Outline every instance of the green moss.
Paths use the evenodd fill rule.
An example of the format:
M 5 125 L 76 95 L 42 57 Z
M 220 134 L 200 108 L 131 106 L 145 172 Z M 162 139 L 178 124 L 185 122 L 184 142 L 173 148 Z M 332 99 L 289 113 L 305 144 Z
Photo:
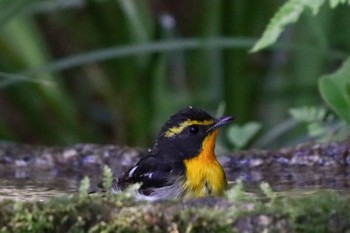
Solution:
M 271 206 L 270 212 L 279 213 L 288 216 L 291 222 L 295 232 L 345 232 L 346 230 L 350 230 L 350 197 L 347 195 L 341 195 L 333 191 L 320 191 L 317 193 L 309 194 L 296 198 L 281 198 Z
M 13 200 L 4 201 L 0 203 L 0 232 L 97 232 L 207 232 L 237 232 L 259 230 L 294 232 L 344 232 L 350 228 L 350 196 L 342 195 L 332 191 L 321 191 L 317 193 L 308 193 L 296 196 L 279 196 L 272 199 L 267 198 L 263 199 L 250 195 L 244 200 L 234 202 L 227 198 L 209 198 L 181 201 L 167 201 L 151 203 L 134 201 L 126 196 L 103 196 L 99 195 L 80 198 L 76 196 L 67 196 L 63 198 L 54 198 L 46 202 L 17 202 Z

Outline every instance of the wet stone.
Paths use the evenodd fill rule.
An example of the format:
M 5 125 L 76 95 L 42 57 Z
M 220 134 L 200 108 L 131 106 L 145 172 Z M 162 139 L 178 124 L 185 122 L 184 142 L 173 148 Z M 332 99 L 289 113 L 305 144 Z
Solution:
M 257 186 L 259 182 L 265 181 L 280 190 L 291 188 L 334 187 L 349 188 L 350 160 L 350 146 L 348 141 L 343 143 L 319 144 L 306 144 L 278 150 L 258 150 L 235 152 L 231 154 L 225 154 L 224 159 L 219 159 L 224 167 L 228 180 L 233 181 L 240 177 L 248 185 Z M 100 180 L 104 165 L 108 165 L 115 176 L 120 175 L 137 162 L 142 150 L 138 148 L 132 148 L 109 145 L 79 144 L 67 147 L 56 147 L 34 146 L 11 144 L 0 144 L 0 166 L 7 167 L 8 171 L 1 168 L 0 175 L 4 177 L 23 177 L 33 181 L 39 177 L 37 173 L 41 171 L 47 172 L 46 176 L 41 176 L 47 180 L 62 180 L 69 183 L 74 179 L 74 184 L 78 184 L 82 177 L 88 176 L 97 181 Z M 15 168 L 26 168 L 26 172 L 19 170 L 17 172 Z

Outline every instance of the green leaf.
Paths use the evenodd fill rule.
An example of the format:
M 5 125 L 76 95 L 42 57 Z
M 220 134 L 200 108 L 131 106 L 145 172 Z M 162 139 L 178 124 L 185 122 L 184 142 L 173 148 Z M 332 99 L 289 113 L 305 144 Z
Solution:
M 346 85 L 346 91 L 348 98 L 350 95 L 350 85 L 348 82 Z
M 273 201 L 276 198 L 277 194 L 277 193 L 273 191 L 270 185 L 266 182 L 262 182 L 259 186 L 261 190 L 262 190 L 265 195 Z
M 326 116 L 326 110 L 323 108 L 312 107 L 308 107 L 304 106 L 306 107 L 294 108 L 289 110 L 289 112 L 293 119 L 297 120 L 298 122 L 307 123 L 307 126 L 308 134 L 313 137 L 319 137 L 325 134 L 327 129 L 326 128 L 323 121 L 325 120 Z
M 235 202 L 237 202 L 243 200 L 247 197 L 246 193 L 244 192 L 244 188 L 243 183 L 241 179 L 238 179 L 233 187 L 226 191 L 226 195 L 230 201 Z
M 110 194 L 111 192 L 112 185 L 113 181 L 113 174 L 111 169 L 106 165 L 105 165 L 103 169 L 103 187 L 106 191 L 107 194 Z
M 280 35 L 287 25 L 294 23 L 299 19 L 300 15 L 304 12 L 306 8 L 310 8 L 314 14 L 317 14 L 320 7 L 324 4 L 325 0 L 289 0 L 282 6 L 272 18 L 266 28 L 262 36 L 256 43 L 251 50 L 251 52 L 256 52 L 274 43 Z
M 228 138 L 232 144 L 233 144 L 239 149 L 245 147 L 249 142 L 258 132 L 261 128 L 261 124 L 257 122 L 249 122 L 242 126 L 235 124 L 230 127 L 228 131 Z
M 90 180 L 86 175 L 82 180 L 80 184 L 79 191 L 79 200 L 83 201 L 87 199 L 89 195 Z
M 344 63 L 341 68 L 336 71 L 335 73 L 321 77 L 318 83 L 320 93 L 325 102 L 345 121 L 350 125 L 350 96 L 349 92 L 350 80 L 350 57 Z
M 326 132 L 326 128 L 319 122 L 315 122 L 311 123 L 307 126 L 308 132 L 310 136 L 317 137 L 325 134 Z
M 340 4 L 347 3 L 347 2 L 350 3 L 350 1 L 348 0 L 330 0 L 330 4 L 331 8 L 334 8 Z
M 296 120 L 300 122 L 304 122 L 311 123 L 317 121 L 322 121 L 326 115 L 326 111 L 324 108 L 310 107 L 304 106 L 306 107 L 297 108 L 293 108 L 289 110 L 289 114 Z

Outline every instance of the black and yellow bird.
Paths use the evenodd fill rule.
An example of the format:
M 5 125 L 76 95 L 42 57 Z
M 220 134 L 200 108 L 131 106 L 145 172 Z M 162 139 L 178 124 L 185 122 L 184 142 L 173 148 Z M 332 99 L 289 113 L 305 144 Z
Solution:
M 162 128 L 158 136 L 155 144 L 153 148 L 148 150 L 141 158 L 134 167 L 130 169 L 120 178 L 113 180 L 112 192 L 118 192 L 124 189 L 131 184 L 140 183 L 141 185 L 136 195 L 140 199 L 153 200 L 184 197 L 191 197 L 218 196 L 222 195 L 227 186 L 227 180 L 223 169 L 217 160 L 214 151 L 216 138 L 218 133 L 218 128 L 225 125 L 234 119 L 230 116 L 223 117 L 216 119 L 204 111 L 193 107 L 187 107 L 174 114 L 165 124 Z

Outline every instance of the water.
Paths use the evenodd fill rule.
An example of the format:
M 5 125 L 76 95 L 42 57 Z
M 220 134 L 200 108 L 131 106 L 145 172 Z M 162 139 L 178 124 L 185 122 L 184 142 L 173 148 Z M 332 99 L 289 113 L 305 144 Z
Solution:
M 89 176 L 91 181 L 92 191 L 97 191 L 97 184 L 100 179 L 100 175 L 95 177 L 91 175 L 91 171 L 87 171 L 85 174 L 81 173 L 71 172 L 64 173 L 54 170 L 26 168 L 2 167 L 0 165 L 0 200 L 8 199 L 44 201 L 51 197 L 58 197 L 64 195 L 77 193 L 81 181 L 85 175 Z
M 98 191 L 97 185 L 101 179 L 101 172 L 95 170 L 74 171 L 64 172 L 52 169 L 37 169 L 22 167 L 0 167 L 0 200 L 7 199 L 44 201 L 51 197 L 58 197 L 67 194 L 72 194 L 77 193 L 81 179 L 85 176 L 90 177 L 91 187 L 91 191 Z M 259 186 L 261 182 L 265 182 L 269 183 L 273 190 L 279 193 L 294 193 L 302 193 L 308 191 L 318 191 L 324 189 L 333 189 L 345 192 L 349 192 L 350 182 L 350 168 L 346 167 L 340 168 L 314 168 L 306 167 L 280 168 L 272 167 L 269 169 L 249 169 L 238 171 L 230 171 L 230 169 L 226 169 L 226 173 L 229 180 L 233 181 L 237 178 L 241 179 L 244 183 L 245 189 L 249 192 L 257 193 L 261 192 Z M 232 186 L 235 182 L 230 182 Z
M 45 200 L 51 197 L 76 193 L 79 188 L 80 181 L 86 176 L 90 177 L 91 191 L 99 191 L 97 185 L 101 180 L 101 174 L 104 164 L 108 164 L 117 177 L 139 160 L 140 150 L 112 145 L 78 144 L 66 147 L 57 147 L 35 146 L 16 144 L 0 144 L 0 199 L 13 198 L 20 200 Z M 316 144 L 307 144 L 275 151 L 264 151 L 254 150 L 247 152 L 239 152 L 219 157 L 221 164 L 225 164 L 224 168 L 229 181 L 242 180 L 247 191 L 256 193 L 260 192 L 259 186 L 261 182 L 268 182 L 274 191 L 283 193 L 316 190 L 330 189 L 348 192 L 350 185 L 350 145 L 345 141 L 344 143 Z
M 26 181 L 26 182 L 15 180 L 17 181 L 11 181 L 7 180 L 6 182 L 0 182 L 0 201 L 7 199 L 12 199 L 26 201 L 44 201 L 51 197 L 56 197 L 61 196 L 66 194 L 68 192 L 58 189 L 45 187 L 44 185 L 38 182 L 34 181 Z

